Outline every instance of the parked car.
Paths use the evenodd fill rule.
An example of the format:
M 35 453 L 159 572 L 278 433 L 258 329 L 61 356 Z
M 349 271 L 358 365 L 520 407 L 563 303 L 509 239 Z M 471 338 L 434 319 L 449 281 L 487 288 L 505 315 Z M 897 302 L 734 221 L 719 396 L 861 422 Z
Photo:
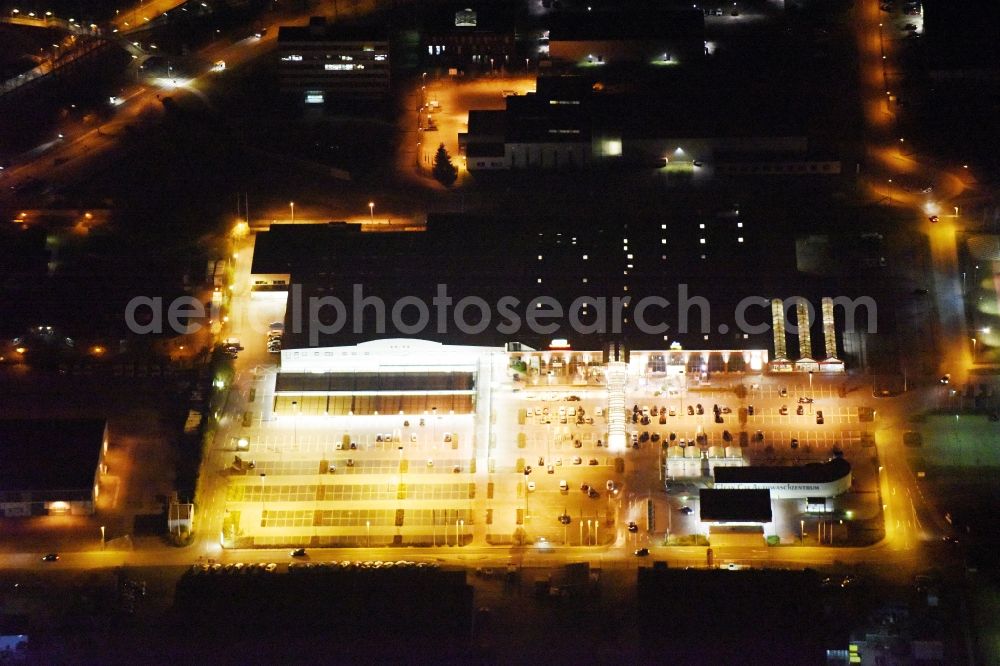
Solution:
M 649 551 L 648 548 L 639 548 L 634 551 L 634 556 L 644 557 L 649 555 Z

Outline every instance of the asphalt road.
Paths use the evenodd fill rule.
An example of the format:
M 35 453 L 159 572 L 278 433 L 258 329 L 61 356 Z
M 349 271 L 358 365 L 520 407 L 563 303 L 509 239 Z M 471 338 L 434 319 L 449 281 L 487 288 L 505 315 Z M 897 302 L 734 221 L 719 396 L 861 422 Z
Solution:
M 932 283 L 937 315 L 933 328 L 938 348 L 940 374 L 950 373 L 956 383 L 964 383 L 972 363 L 970 344 L 966 330 L 962 280 L 958 267 L 956 234 L 961 225 L 960 210 L 954 208 L 963 194 L 971 187 L 972 178 L 963 164 L 941 169 L 928 155 L 912 154 L 904 137 L 899 136 L 896 119 L 901 112 L 892 89 L 892 72 L 897 63 L 896 43 L 901 35 L 892 14 L 879 11 L 879 0 L 867 0 L 855 8 L 860 80 L 859 86 L 865 121 L 865 147 L 869 167 L 864 177 L 864 184 L 873 200 L 905 209 L 912 217 L 914 226 L 929 237 L 934 271 Z M 938 215 L 938 223 L 930 222 L 931 214 Z

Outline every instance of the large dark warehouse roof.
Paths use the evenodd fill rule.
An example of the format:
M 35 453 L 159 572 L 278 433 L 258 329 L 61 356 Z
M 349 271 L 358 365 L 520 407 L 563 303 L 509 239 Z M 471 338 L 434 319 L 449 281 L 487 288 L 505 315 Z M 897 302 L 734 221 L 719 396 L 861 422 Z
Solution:
M 91 488 L 100 458 L 106 423 L 104 419 L 76 419 L 72 420 L 0 420 L 0 491 L 8 492 L 50 490 L 74 490 Z

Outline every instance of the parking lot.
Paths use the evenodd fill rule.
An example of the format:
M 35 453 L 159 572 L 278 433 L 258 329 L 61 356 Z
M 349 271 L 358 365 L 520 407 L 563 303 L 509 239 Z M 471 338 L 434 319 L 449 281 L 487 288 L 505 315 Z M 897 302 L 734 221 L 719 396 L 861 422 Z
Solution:
M 283 413 L 269 409 L 275 400 L 274 371 L 260 370 L 255 376 L 253 395 L 246 395 L 242 450 L 233 437 L 226 494 L 227 524 L 234 543 L 245 545 L 361 545 L 450 543 L 606 545 L 614 543 L 654 545 L 666 535 L 705 534 L 697 514 L 697 493 L 717 465 L 794 464 L 826 460 L 839 451 L 849 459 L 871 459 L 872 426 L 861 417 L 864 398 L 843 399 L 839 378 L 714 373 L 710 379 L 695 377 L 692 385 L 668 384 L 655 374 L 632 376 L 626 390 L 626 448 L 613 451 L 608 448 L 607 389 L 591 364 L 581 362 L 540 374 L 543 386 L 525 381 L 497 382 L 476 404 L 476 414 L 302 414 L 288 397 Z M 779 511 L 785 533 L 797 530 L 799 510 L 792 505 Z M 665 493 L 666 482 L 687 490 Z

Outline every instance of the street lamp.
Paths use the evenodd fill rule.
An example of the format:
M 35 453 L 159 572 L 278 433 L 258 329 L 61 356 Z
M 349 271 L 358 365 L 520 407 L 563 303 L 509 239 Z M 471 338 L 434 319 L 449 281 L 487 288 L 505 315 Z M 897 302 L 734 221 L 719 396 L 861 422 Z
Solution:
M 889 205 L 891 206 L 892 204 L 891 190 L 892 180 L 890 177 L 887 182 L 887 196 Z
M 813 372 L 811 369 L 808 373 L 809 384 L 810 396 L 811 400 L 811 396 L 813 387 Z M 813 409 L 812 402 L 809 402 L 809 412 L 811 415 Z
M 800 543 L 804 542 L 803 541 L 804 531 L 804 520 L 800 520 Z
M 461 519 L 457 522 L 459 522 L 460 530 L 460 540 L 457 545 L 461 546 L 462 545 L 462 541 L 464 541 L 464 519 Z
M 291 222 L 293 225 L 295 220 L 294 213 L 294 202 L 289 202 L 290 209 L 291 213 Z
M 528 487 L 528 479 L 529 471 L 526 469 L 524 472 L 523 485 L 524 483 L 525 511 L 525 517 L 530 519 L 530 512 L 529 497 L 530 493 Z
M 399 444 L 398 448 L 399 458 L 398 466 L 399 478 L 397 489 L 397 494 L 402 486 L 403 480 L 402 473 L 403 475 L 403 464 L 402 466 L 403 458 L 403 446 Z
M 369 202 L 368 205 L 370 212 L 370 218 L 372 223 L 374 223 L 374 217 L 373 212 L 374 206 L 374 202 Z
M 261 487 L 261 501 L 262 515 L 261 522 L 263 527 L 264 519 L 264 514 L 265 498 L 264 487 L 265 485 L 266 473 L 260 473 Z
M 103 525 L 101 526 L 100 526 L 102 545 L 102 550 L 106 549 L 105 548 L 106 541 L 105 536 L 105 526 Z
M 370 520 L 366 520 L 367 543 L 367 545 L 370 549 L 371 546 L 370 535 Z

